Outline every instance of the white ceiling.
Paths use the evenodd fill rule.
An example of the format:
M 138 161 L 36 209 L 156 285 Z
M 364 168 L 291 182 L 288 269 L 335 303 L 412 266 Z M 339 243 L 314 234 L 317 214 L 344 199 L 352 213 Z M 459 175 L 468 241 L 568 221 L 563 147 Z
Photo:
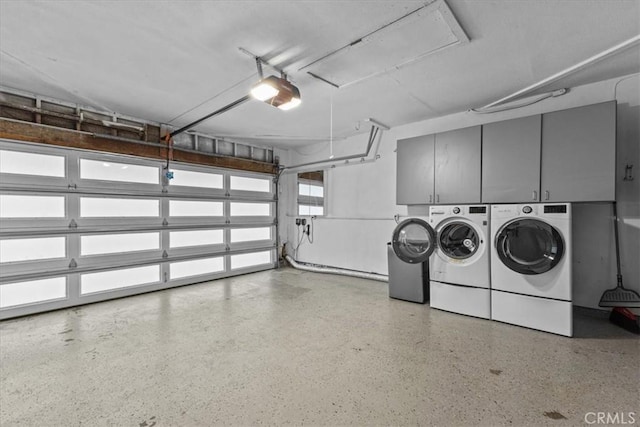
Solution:
M 0 85 L 179 127 L 246 95 L 258 77 L 254 60 L 238 48 L 244 48 L 286 71 L 291 80 L 300 88 L 303 104 L 287 113 L 253 100 L 197 126 L 198 131 L 237 140 L 283 147 L 299 146 L 330 138 L 330 103 L 333 98 L 333 138 L 369 131 L 363 120 L 369 118 L 392 126 L 480 107 L 537 82 L 635 36 L 640 34 L 640 0 L 446 0 L 450 9 L 470 41 L 429 54 L 402 67 L 389 69 L 385 55 L 357 59 L 367 61 L 366 70 L 380 69 L 377 75 L 337 89 L 308 75 L 302 67 L 374 31 L 427 4 L 432 1 L 85 1 L 0 1 Z M 640 49 L 637 45 L 548 86 L 545 90 L 589 83 L 640 71 Z M 429 44 L 401 24 L 391 32 L 399 50 L 416 51 L 416 45 Z M 345 67 L 355 58 L 345 54 Z

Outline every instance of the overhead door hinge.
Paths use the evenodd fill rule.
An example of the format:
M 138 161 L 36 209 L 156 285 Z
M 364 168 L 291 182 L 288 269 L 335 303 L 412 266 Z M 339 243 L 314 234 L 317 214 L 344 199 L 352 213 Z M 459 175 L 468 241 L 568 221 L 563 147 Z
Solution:
M 74 219 L 72 219 L 69 224 L 68 227 L 72 229 L 77 229 L 78 227 L 78 226 Z
M 71 259 L 71 260 L 69 264 L 68 268 L 72 269 L 77 268 L 77 261 L 76 263 L 75 259 Z

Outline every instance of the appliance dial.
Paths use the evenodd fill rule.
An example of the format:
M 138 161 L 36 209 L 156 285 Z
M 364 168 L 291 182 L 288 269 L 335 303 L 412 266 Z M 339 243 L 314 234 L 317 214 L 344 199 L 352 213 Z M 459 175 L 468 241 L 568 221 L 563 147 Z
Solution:
M 532 208 L 529 206 L 524 206 L 522 209 L 523 213 L 528 214 L 530 214 L 532 212 Z
M 453 213 L 455 214 L 459 214 L 460 212 L 460 208 L 458 207 L 454 207 L 453 209 Z

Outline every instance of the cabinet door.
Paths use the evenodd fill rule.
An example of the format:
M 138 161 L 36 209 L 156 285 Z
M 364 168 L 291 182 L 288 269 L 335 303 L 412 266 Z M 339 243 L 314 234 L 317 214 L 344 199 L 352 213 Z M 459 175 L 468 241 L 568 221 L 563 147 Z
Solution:
M 483 126 L 482 135 L 482 203 L 509 203 L 539 201 L 540 173 L 541 130 L 541 114 L 527 117 L 487 124 Z
M 615 101 L 608 102 L 544 114 L 542 120 L 541 201 L 561 201 L 568 202 L 591 201 L 608 201 L 615 200 L 615 169 L 616 105 Z
M 481 186 L 481 126 L 476 126 L 468 128 L 461 129 L 435 134 L 435 187 L 436 203 L 479 203 Z
M 401 205 L 424 204 L 432 203 L 433 199 L 434 179 L 434 135 L 427 135 L 397 141 L 397 160 L 396 169 L 397 173 L 396 190 L 397 204 Z

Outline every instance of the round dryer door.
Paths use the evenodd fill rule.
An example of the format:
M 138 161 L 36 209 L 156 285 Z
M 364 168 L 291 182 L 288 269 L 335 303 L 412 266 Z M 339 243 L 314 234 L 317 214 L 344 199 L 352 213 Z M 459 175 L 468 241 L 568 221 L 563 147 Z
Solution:
M 408 263 L 421 263 L 427 261 L 429 257 L 434 251 L 436 247 L 436 237 L 435 232 L 431 226 L 426 222 L 418 218 L 410 218 L 400 223 L 394 231 L 392 239 L 392 246 L 395 253 L 400 259 Z
M 563 239 L 559 232 L 553 227 L 546 223 L 535 219 L 520 219 L 506 224 L 497 232 L 495 243 L 498 256 L 507 267 L 520 274 L 533 275 L 545 273 L 555 267 L 562 258 L 564 251 Z
M 477 251 L 480 244 L 482 243 L 478 234 L 472 225 L 464 222 L 455 221 L 446 224 L 438 231 L 438 245 L 441 251 L 447 256 L 453 259 L 463 260 L 472 257 Z

